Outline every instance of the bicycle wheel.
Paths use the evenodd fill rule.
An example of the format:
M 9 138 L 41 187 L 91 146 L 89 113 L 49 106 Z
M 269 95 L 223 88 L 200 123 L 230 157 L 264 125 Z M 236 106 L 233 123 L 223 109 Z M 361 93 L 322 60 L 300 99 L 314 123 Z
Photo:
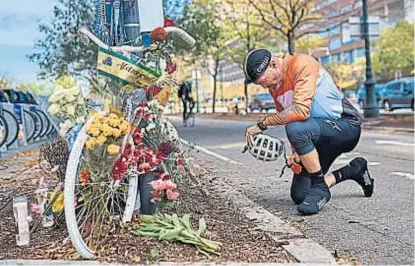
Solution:
M 195 123 L 195 118 L 194 114 L 190 114 L 190 117 L 188 119 L 188 123 L 190 127 L 194 127 Z
M 114 181 L 111 174 L 106 175 L 106 179 L 94 180 L 90 183 L 82 184 L 81 179 L 81 172 L 86 164 L 86 151 L 85 144 L 88 137 L 84 126 L 77 136 L 69 157 L 66 171 L 64 189 L 64 195 L 65 217 L 69 235 L 73 245 L 82 257 L 86 259 L 90 259 L 94 257 L 97 249 L 102 241 L 108 238 L 114 226 L 122 224 L 130 220 L 133 212 L 137 192 L 138 182 L 138 178 L 130 178 L 127 174 L 124 179 L 118 181 Z
M 8 125 L 3 115 L 0 115 L 0 147 L 1 147 L 5 144 L 8 137 L 9 132 L 8 131 Z
M 11 112 L 3 109 L 3 116 L 5 119 L 7 123 L 8 127 L 8 137 L 6 143 L 5 143 L 7 147 L 9 147 L 17 140 L 19 132 L 19 124 L 17 119 L 15 115 Z
M 31 141 L 36 133 L 35 122 L 34 118 L 27 112 L 23 112 L 23 116 L 25 128 L 26 131 L 24 132 L 27 134 L 26 138 L 27 142 Z
M 42 110 L 36 109 L 34 112 L 39 116 L 43 126 L 42 127 L 41 134 L 40 132 L 39 138 L 41 138 L 45 137 L 48 132 L 49 132 L 50 128 L 50 122 L 47 116 Z
M 28 135 L 28 136 L 27 140 L 30 141 L 34 140 L 38 138 L 41 132 L 42 126 L 42 122 L 39 116 L 36 114 L 32 112 L 27 112 L 29 111 L 24 110 L 23 115 L 26 123 L 30 124 L 31 127 L 32 125 L 33 130 Z

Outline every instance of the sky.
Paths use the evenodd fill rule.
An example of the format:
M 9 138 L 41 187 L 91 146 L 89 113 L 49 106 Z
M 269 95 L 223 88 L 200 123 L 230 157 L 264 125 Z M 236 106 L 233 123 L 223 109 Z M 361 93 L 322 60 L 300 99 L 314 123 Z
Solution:
M 26 82 L 35 81 L 38 69 L 37 65 L 30 63 L 26 56 L 34 51 L 33 47 L 35 40 L 41 36 L 37 30 L 38 25 L 40 21 L 50 21 L 53 16 L 53 10 L 56 0 L 0 0 L 0 76 L 5 74 L 16 82 Z

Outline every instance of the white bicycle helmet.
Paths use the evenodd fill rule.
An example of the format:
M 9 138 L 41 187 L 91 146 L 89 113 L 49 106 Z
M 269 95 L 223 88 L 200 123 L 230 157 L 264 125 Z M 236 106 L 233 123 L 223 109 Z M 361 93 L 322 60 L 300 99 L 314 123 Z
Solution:
M 257 159 L 261 161 L 267 162 L 274 161 L 284 154 L 285 147 L 285 143 L 281 140 L 270 136 L 265 134 L 258 134 L 251 137 L 251 142 L 254 144 L 250 147 L 248 147 L 249 152 Z

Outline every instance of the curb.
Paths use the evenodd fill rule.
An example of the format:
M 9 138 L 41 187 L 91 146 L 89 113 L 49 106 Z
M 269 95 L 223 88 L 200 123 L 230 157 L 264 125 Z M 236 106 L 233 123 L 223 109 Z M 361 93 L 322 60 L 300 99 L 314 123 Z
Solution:
M 391 133 L 392 132 L 411 133 L 415 133 L 415 129 L 413 128 L 402 128 L 384 127 L 380 127 L 367 125 L 363 125 L 362 128 L 362 129 L 376 131 L 387 132 Z
M 338 265 L 335 259 L 331 253 L 321 245 L 314 241 L 305 237 L 305 235 L 297 229 L 289 225 L 281 219 L 271 213 L 251 200 L 240 192 L 226 183 L 221 181 L 218 178 L 210 179 L 211 184 L 218 193 L 232 203 L 234 207 L 240 211 L 242 215 L 251 220 L 254 220 L 259 229 L 269 236 L 277 245 L 281 247 L 301 263 L 323 265 Z M 189 145 L 187 141 L 180 139 L 184 145 Z
M 216 179 L 211 185 L 217 186 L 217 191 L 226 198 L 244 215 L 250 220 L 254 220 L 258 227 L 274 240 L 275 243 L 279 245 L 301 263 L 309 264 L 328 265 L 337 265 L 336 260 L 330 252 L 318 243 L 310 239 L 306 238 L 304 234 L 297 229 L 289 225 L 281 219 L 274 215 L 251 200 L 244 195 L 227 184 Z
M 27 265 L 40 266 L 64 266 L 87 265 L 93 265 L 122 266 L 132 265 L 132 264 L 112 263 L 106 263 L 95 261 L 79 261 L 45 260 L 0 260 L 0 266 L 21 265 L 29 266 Z M 241 266 L 246 266 L 246 263 L 191 263 L 193 262 L 185 263 L 163 262 L 153 264 L 147 264 L 145 265 L 163 266 L 171 265 L 176 266 L 180 265 L 193 266 L 214 266 L 218 265 Z M 305 266 L 314 265 L 319 266 L 323 264 L 316 264 L 294 263 L 251 263 L 248 265 L 266 265 L 289 266 Z M 135 265 L 143 265 L 145 264 L 134 264 Z

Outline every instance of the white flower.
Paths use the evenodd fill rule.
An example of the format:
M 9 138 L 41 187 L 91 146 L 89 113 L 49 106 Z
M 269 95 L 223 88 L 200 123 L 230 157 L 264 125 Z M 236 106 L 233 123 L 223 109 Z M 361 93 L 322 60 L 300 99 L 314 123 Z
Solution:
M 72 105 L 67 105 L 66 107 L 66 111 L 70 116 L 74 116 L 75 114 L 75 107 Z
M 58 114 L 61 111 L 59 105 L 55 103 L 51 105 L 48 109 L 49 114 L 54 115 Z
M 69 89 L 69 92 L 72 94 L 70 95 L 77 96 L 80 94 L 80 89 L 77 87 L 71 87 L 73 88 Z
M 147 125 L 146 130 L 147 131 L 149 131 L 155 128 L 156 128 L 156 127 L 155 123 L 151 122 Z
M 64 90 L 55 90 L 55 91 L 49 98 L 49 102 L 53 103 L 57 103 L 59 101 L 63 98 L 65 97 L 66 93 Z
M 66 96 L 65 97 L 66 102 L 69 102 L 67 103 L 75 101 L 77 98 L 72 95 L 71 93 L 67 92 Z
M 76 120 L 76 123 L 79 124 L 84 124 L 85 122 L 85 117 L 81 116 L 82 117 L 78 117 Z

